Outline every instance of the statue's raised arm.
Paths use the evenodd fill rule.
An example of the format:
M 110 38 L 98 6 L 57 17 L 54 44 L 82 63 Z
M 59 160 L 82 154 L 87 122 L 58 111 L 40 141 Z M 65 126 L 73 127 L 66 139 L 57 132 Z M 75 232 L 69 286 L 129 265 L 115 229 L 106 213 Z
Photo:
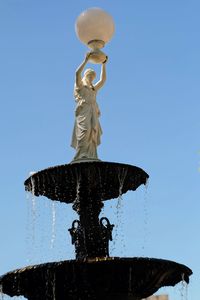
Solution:
M 106 60 L 102 63 L 101 70 L 100 80 L 94 85 L 95 89 L 98 90 L 103 86 L 106 80 L 106 65 L 108 58 L 106 55 Z
M 75 82 L 77 87 L 81 86 L 82 84 L 82 72 L 89 59 L 90 53 L 86 53 L 85 58 L 83 62 L 81 64 L 77 69 L 75 75 Z
M 106 78 L 106 63 L 107 59 L 102 63 L 101 70 L 100 80 L 95 84 L 93 84 L 96 74 L 93 69 L 86 69 L 82 77 L 82 73 L 87 63 L 90 58 L 90 53 L 87 53 L 84 60 L 81 64 L 76 71 L 75 81 L 74 96 L 77 103 L 75 113 L 75 121 L 73 133 L 72 138 L 71 146 L 76 149 L 76 153 L 73 162 L 91 161 L 98 160 L 97 151 L 97 147 L 100 143 L 100 140 L 102 133 L 100 122 L 99 123 L 100 111 L 96 99 L 97 91 L 102 87 L 105 82 Z

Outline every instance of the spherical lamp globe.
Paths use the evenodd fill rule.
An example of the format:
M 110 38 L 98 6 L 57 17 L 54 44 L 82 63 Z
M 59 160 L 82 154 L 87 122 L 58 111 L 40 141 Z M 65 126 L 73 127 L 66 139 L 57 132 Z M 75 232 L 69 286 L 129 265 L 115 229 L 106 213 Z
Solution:
M 90 57 L 90 61 L 97 63 L 102 63 L 106 59 L 106 55 L 100 50 L 112 37 L 114 33 L 114 24 L 113 19 L 108 13 L 103 10 L 99 8 L 91 8 L 82 12 L 79 16 L 76 21 L 75 28 L 76 33 L 79 39 L 90 48 L 92 49 Z

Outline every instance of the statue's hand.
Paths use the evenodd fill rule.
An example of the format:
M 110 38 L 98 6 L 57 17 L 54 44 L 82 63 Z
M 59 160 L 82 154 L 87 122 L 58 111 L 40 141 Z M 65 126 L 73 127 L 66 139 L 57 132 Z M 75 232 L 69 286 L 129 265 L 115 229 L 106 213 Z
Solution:
M 108 56 L 106 56 L 106 58 L 103 62 L 102 64 L 106 64 L 108 60 Z

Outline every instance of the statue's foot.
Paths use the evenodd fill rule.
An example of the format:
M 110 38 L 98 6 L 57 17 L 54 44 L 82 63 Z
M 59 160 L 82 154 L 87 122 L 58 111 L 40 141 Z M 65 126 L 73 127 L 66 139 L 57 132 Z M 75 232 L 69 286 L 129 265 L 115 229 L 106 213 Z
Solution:
M 75 163 L 88 162 L 97 161 L 101 161 L 101 160 L 97 158 L 93 158 L 83 157 L 81 158 L 75 158 L 70 162 L 71 164 Z

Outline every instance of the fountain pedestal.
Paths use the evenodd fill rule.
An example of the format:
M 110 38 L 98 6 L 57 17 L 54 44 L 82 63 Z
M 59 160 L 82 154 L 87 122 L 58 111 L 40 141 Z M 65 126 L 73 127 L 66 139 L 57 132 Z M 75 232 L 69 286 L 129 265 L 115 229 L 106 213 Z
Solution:
M 173 286 L 182 280 L 189 282 L 189 276 L 193 273 L 188 267 L 171 261 L 159 259 L 134 257 L 130 258 L 109 257 L 109 242 L 112 238 L 112 226 L 106 217 L 99 220 L 99 215 L 104 201 L 115 198 L 129 190 L 135 190 L 142 184 L 147 182 L 148 174 L 138 167 L 124 164 L 105 162 L 88 162 L 58 166 L 46 169 L 36 173 L 25 181 L 25 188 L 36 196 L 43 195 L 52 200 L 68 203 L 73 203 L 73 207 L 79 215 L 79 219 L 75 220 L 69 230 L 72 237 L 72 242 L 75 246 L 77 260 L 63 261 L 32 266 L 10 272 L 0 278 L 3 293 L 13 296 L 22 295 L 30 300 L 89 300 L 138 300 L 150 296 L 163 286 Z

